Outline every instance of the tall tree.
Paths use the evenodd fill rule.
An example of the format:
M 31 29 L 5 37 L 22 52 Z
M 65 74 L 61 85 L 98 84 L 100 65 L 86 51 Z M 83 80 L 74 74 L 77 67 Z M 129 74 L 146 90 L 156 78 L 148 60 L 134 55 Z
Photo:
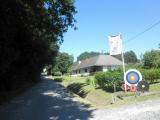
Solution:
M 62 73 L 62 74 L 70 72 L 70 69 L 73 64 L 73 55 L 68 55 L 70 54 L 64 52 L 62 53 L 58 53 L 58 56 L 56 58 L 56 64 L 54 68 L 53 67 L 53 72 L 57 72 L 57 71 Z
M 127 51 L 128 52 L 125 52 L 124 56 L 126 64 L 127 63 L 136 63 L 138 60 L 136 54 L 132 51 Z
M 146 52 L 145 53 L 143 57 L 143 61 L 145 69 L 146 68 L 159 68 L 160 66 L 160 50 L 154 50 Z
M 72 0 L 5 0 L 0 2 L 0 8 L 1 12 L 0 17 L 0 34 L 1 32 L 0 39 L 0 57 L 1 55 L 0 64 L 0 88 L 11 89 L 12 86 L 17 84 L 17 82 L 37 80 L 43 67 L 48 64 L 52 63 L 57 53 L 59 46 L 63 41 L 63 33 L 66 32 L 69 26 L 73 26 L 75 10 L 74 3 Z
M 138 60 L 136 54 L 135 55 L 134 51 L 128 51 L 124 53 L 124 57 L 125 63 L 136 63 Z M 120 60 L 122 60 L 122 55 L 120 54 L 119 55 L 115 55 L 113 56 Z

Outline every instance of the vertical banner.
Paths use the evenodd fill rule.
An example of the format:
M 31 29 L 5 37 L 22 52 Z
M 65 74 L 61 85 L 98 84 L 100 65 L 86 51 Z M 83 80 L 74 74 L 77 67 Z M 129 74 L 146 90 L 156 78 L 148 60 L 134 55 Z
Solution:
M 119 35 L 115 36 L 110 36 L 108 37 L 109 39 L 110 55 L 116 55 L 121 54 L 122 58 L 123 67 L 123 71 L 124 83 L 126 84 L 125 77 L 125 69 L 124 56 L 123 51 L 124 53 L 122 45 L 122 37 L 120 33 Z M 125 91 L 127 91 L 126 85 L 125 86 Z
M 120 34 L 116 36 L 110 36 L 108 37 L 109 39 L 110 55 L 117 55 L 122 53 L 122 39 Z

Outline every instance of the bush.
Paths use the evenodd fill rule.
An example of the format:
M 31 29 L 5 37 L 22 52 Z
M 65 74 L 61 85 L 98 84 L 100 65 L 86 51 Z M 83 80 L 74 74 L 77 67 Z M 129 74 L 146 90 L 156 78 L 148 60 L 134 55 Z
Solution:
M 87 85 L 90 85 L 94 87 L 97 87 L 97 80 L 94 78 L 90 78 L 88 77 L 85 82 L 86 82 Z
M 104 88 L 106 83 L 108 83 L 106 76 L 107 75 L 103 72 L 99 72 L 95 74 L 95 78 L 97 82 L 97 84 L 98 84 L 100 88 Z
M 160 79 L 160 69 L 140 69 L 141 74 L 142 72 L 143 79 L 144 79 L 150 83 L 154 83 L 156 79 L 157 80 Z
M 56 72 L 52 75 L 57 76 L 62 76 L 62 73 L 58 71 L 59 72 Z
M 123 82 L 123 73 L 119 71 L 109 71 L 107 72 L 100 72 L 96 74 L 95 75 L 95 79 L 97 80 L 97 84 L 98 84 L 100 88 L 104 89 L 108 88 L 106 89 L 110 89 L 110 91 L 113 91 L 113 86 L 115 83 L 116 89 L 118 89 L 119 90 Z
M 63 80 L 62 76 L 61 78 L 54 78 L 54 81 L 58 82 L 62 82 Z

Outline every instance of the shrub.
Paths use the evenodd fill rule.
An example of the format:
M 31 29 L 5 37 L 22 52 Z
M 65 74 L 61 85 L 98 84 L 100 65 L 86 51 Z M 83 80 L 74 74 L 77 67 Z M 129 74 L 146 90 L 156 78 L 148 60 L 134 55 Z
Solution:
M 99 72 L 95 74 L 95 78 L 97 82 L 97 84 L 98 84 L 100 88 L 104 88 L 106 83 L 108 83 L 107 79 L 105 78 L 107 77 L 105 73 L 103 72 Z
M 61 76 L 62 74 L 62 73 L 58 71 L 59 72 L 56 72 L 52 75 L 57 76 Z
M 123 82 L 123 72 L 119 70 L 114 70 L 116 71 L 101 72 L 100 72 L 96 74 L 95 75 L 95 79 L 97 80 L 97 84 L 98 84 L 100 88 L 105 89 L 108 91 L 113 92 L 114 89 L 120 90 L 121 88 L 121 86 Z M 114 87 L 115 84 L 115 89 Z
M 160 79 L 160 69 L 140 69 L 140 71 L 142 74 L 143 78 L 147 81 L 151 83 L 152 83 L 156 82 L 154 81 Z
M 90 85 L 94 87 L 97 87 L 97 82 L 95 78 L 90 78 L 88 77 L 85 82 L 86 82 L 87 85 Z

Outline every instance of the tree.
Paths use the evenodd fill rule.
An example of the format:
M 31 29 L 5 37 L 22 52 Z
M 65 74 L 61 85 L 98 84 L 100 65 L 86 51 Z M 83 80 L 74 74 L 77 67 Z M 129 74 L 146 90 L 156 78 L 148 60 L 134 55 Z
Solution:
M 124 57 L 125 63 L 136 63 L 138 60 L 136 54 L 132 51 L 128 51 L 124 53 Z M 115 55 L 113 56 L 120 60 L 122 60 L 122 55 L 120 54 L 119 55 Z
M 159 68 L 160 66 L 160 50 L 150 50 L 152 51 L 145 52 L 144 57 L 143 55 L 143 60 L 144 68 Z
M 80 54 L 77 58 L 77 61 L 81 61 L 91 57 L 92 57 L 102 54 L 98 52 L 92 52 L 94 51 L 90 52 L 84 52 Z M 108 55 L 108 53 L 103 53 L 106 55 Z
M 62 74 L 67 73 L 68 73 L 72 70 L 70 70 L 73 64 L 73 55 L 69 55 L 69 54 L 64 52 L 62 53 L 58 53 L 58 56 L 56 58 L 56 64 L 53 70 L 53 72 L 61 72 Z
M 1 11 L 0 18 L 0 33 L 1 31 L 0 40 L 0 53 L 1 57 L 0 62 L 0 88 L 10 90 L 14 85 L 18 85 L 21 81 L 21 84 L 24 80 L 26 82 L 39 80 L 38 79 L 42 70 L 45 65 L 53 63 L 58 51 L 60 45 L 63 41 L 63 33 L 66 32 L 69 26 L 74 26 L 73 21 L 74 23 L 74 14 L 76 13 L 73 0 L 6 0 L 0 2 L 0 7 Z
M 127 51 L 129 52 L 125 52 L 124 56 L 125 62 L 126 63 L 136 63 L 138 60 L 136 54 L 132 51 Z

